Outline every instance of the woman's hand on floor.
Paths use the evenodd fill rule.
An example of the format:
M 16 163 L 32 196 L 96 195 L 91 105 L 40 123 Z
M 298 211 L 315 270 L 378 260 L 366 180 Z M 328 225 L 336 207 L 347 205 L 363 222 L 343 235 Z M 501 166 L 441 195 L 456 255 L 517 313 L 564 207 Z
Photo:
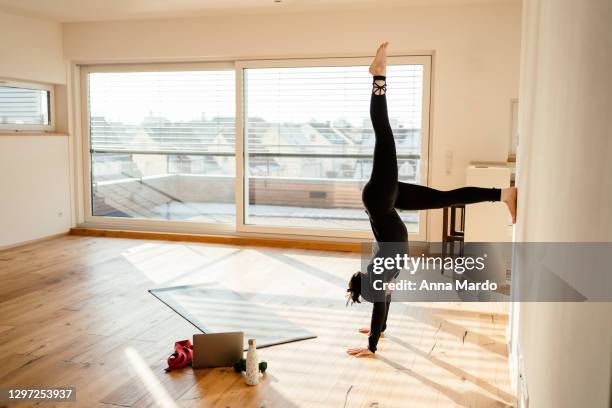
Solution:
M 347 349 L 347 354 L 348 354 L 355 357 L 373 357 L 374 353 L 367 348 L 358 347 L 356 348 L 351 348 Z

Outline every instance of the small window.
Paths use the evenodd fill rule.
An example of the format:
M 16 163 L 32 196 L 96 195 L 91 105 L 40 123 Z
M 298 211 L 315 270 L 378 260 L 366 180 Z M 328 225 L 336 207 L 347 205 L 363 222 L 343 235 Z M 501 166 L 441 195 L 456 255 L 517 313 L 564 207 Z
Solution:
M 52 121 L 51 106 L 53 98 L 53 86 L 47 85 L 22 83 L 11 81 L 0 80 L 0 130 L 11 131 L 20 131 L 24 130 L 39 131 L 49 131 L 53 130 Z

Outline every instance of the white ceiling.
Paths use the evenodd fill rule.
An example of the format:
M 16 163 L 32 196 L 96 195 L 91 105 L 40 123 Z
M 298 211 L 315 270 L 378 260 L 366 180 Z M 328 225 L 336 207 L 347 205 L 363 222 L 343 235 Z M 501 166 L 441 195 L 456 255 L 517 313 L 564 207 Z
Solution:
M 513 2 L 518 0 L 281 0 L 280 4 L 272 0 L 0 0 L 0 10 L 24 15 L 41 17 L 63 22 L 118 20 L 156 18 L 181 17 L 238 13 L 267 13 L 349 9 L 417 5 L 450 5 L 476 3 L 480 4 Z

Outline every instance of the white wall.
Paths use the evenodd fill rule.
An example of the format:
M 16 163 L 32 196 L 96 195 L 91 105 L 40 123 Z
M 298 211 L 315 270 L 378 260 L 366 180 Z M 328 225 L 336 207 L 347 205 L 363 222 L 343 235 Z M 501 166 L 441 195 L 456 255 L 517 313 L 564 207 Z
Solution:
M 66 80 L 65 67 L 62 57 L 62 33 L 61 24 L 54 22 L 9 14 L 0 10 L 0 57 L 0 77 L 64 84 Z
M 68 144 L 65 136 L 0 136 L 0 186 L 2 193 L 2 200 L 0 200 L 0 248 L 64 232 L 70 228 L 70 197 L 68 164 L 69 158 Z
M 69 141 L 67 136 L 9 136 L 0 134 L 0 248 L 64 232 L 70 228 Z M 62 55 L 62 33 L 60 24 L 48 21 L 9 14 L 0 11 L 0 77 L 57 84 L 66 84 L 65 64 Z
M 507 157 L 510 122 L 510 99 L 517 97 L 520 38 L 520 2 L 512 1 L 507 3 L 452 6 L 423 6 L 393 9 L 275 15 L 224 16 L 178 19 L 64 24 L 64 55 L 66 59 L 83 62 L 110 61 L 177 60 L 186 59 L 309 56 L 353 54 L 370 56 L 381 39 L 391 41 L 391 52 L 400 54 L 421 51 L 435 51 L 432 118 L 432 145 L 430 185 L 445 189 L 465 185 L 465 168 L 471 160 L 504 161 Z M 441 210 L 434 210 L 429 232 L 429 240 L 441 240 Z M 447 149 L 454 153 L 452 174 L 445 174 L 444 156 Z
M 519 124 L 518 169 L 519 205 L 516 239 L 520 241 L 565 242 L 612 242 L 612 129 L 610 111 L 612 104 L 612 3 L 608 0 L 531 0 L 526 2 L 523 17 L 523 38 Z M 528 389 L 531 407 L 542 408 L 586 407 L 605 408 L 612 406 L 612 303 L 524 303 L 519 305 L 518 348 L 524 359 L 524 375 Z

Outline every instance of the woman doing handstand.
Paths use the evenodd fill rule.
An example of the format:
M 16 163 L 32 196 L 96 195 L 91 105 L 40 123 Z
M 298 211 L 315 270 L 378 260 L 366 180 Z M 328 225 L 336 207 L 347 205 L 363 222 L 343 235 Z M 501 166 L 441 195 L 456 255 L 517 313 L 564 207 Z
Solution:
M 423 186 L 399 182 L 395 143 L 387 112 L 386 91 L 386 52 L 388 41 L 379 46 L 376 56 L 369 69 L 374 78 L 370 104 L 370 114 L 375 136 L 372 173 L 362 192 L 362 198 L 371 226 L 375 238 L 378 243 L 406 243 L 407 250 L 408 235 L 406 227 L 396 210 L 420 210 L 441 208 L 459 204 L 469 204 L 490 201 L 501 201 L 506 202 L 514 224 L 516 215 L 516 203 L 517 193 L 515 188 L 488 188 L 466 187 L 448 191 L 441 191 Z M 390 301 L 390 294 L 382 301 L 374 301 L 370 328 L 359 329 L 360 333 L 369 334 L 368 347 L 349 348 L 346 353 L 355 356 L 370 356 L 375 353 L 380 336 L 385 330 Z M 348 296 L 354 302 L 359 302 L 361 294 L 361 282 L 365 275 L 361 272 L 356 272 L 349 281 Z

